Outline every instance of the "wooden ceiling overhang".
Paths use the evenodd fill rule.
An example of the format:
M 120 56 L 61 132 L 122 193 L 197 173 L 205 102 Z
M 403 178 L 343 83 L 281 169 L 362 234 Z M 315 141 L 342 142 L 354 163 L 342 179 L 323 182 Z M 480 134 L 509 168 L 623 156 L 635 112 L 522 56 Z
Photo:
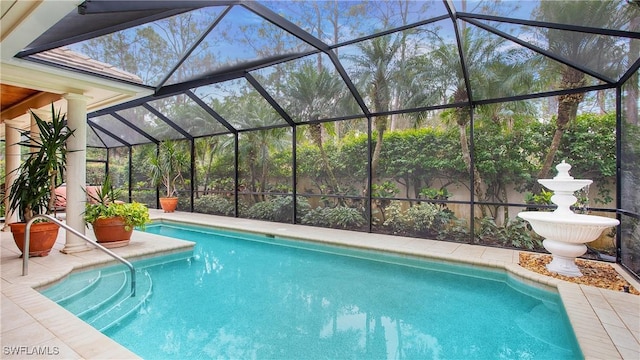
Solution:
M 60 99 L 61 95 L 36 90 L 22 87 L 5 84 L 0 84 L 0 123 L 17 117 L 25 114 L 31 109 L 36 109 L 47 105 Z

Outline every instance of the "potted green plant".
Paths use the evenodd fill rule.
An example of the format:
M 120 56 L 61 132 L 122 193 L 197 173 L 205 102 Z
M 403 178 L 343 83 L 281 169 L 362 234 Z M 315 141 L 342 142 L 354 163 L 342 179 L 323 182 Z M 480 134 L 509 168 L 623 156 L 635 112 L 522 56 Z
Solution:
M 159 198 L 160 204 L 164 212 L 173 212 L 177 207 L 178 202 L 177 191 L 177 183 L 184 180 L 182 174 L 187 169 L 188 163 L 188 157 L 186 153 L 180 149 L 177 143 L 173 141 L 164 141 L 160 146 L 159 153 L 149 159 L 151 180 L 154 185 L 158 186 L 162 185 L 164 188 L 164 196 Z
M 39 133 L 24 130 L 20 131 L 23 138 L 19 145 L 32 149 L 22 163 L 15 171 L 16 177 L 9 189 L 9 207 L 18 217 L 20 222 L 10 224 L 14 239 L 19 249 L 23 251 L 26 223 L 38 214 L 53 214 L 55 210 L 56 192 L 55 194 L 56 181 L 64 172 L 66 164 L 66 141 L 75 132 L 66 125 L 66 114 L 61 114 L 59 109 L 56 113 L 53 103 L 51 103 L 51 121 L 47 122 L 35 113 L 31 112 Z M 29 256 L 44 256 L 48 255 L 56 240 L 59 228 L 57 224 L 45 221 L 40 222 L 36 221 L 31 225 Z
M 113 188 L 108 175 L 104 179 L 102 186 L 98 188 L 95 194 L 88 193 L 89 200 L 86 205 L 84 216 L 85 221 L 92 226 L 97 242 L 108 248 L 120 247 L 128 245 L 134 228 L 139 227 L 143 228 L 150 221 L 148 209 L 145 205 L 137 202 L 127 203 L 117 200 L 121 192 Z

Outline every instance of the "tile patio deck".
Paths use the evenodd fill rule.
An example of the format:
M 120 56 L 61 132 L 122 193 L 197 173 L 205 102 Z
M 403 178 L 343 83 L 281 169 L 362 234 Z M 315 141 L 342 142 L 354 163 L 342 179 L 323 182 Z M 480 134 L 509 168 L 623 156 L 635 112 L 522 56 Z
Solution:
M 280 236 L 316 241 L 338 245 L 389 251 L 455 262 L 462 262 L 503 268 L 525 282 L 538 286 L 557 288 L 586 359 L 640 359 L 640 296 L 569 283 L 528 271 L 518 265 L 518 251 L 428 240 L 312 227 L 178 212 L 169 215 L 152 209 L 152 218 L 194 223 L 247 231 L 258 231 Z M 28 276 L 21 276 L 22 260 L 9 232 L 1 232 L 0 268 L 1 282 L 1 341 L 3 359 L 23 359 L 27 358 L 50 359 L 133 359 L 137 356 L 40 294 L 34 289 L 59 280 L 75 269 L 107 263 L 112 259 L 96 249 L 70 255 L 60 253 L 64 240 L 64 231 L 60 231 L 58 242 L 48 257 L 30 259 Z M 115 249 L 116 253 L 128 259 L 186 250 L 191 247 L 191 243 L 136 231 L 129 246 Z M 621 271 L 639 289 L 640 284 Z

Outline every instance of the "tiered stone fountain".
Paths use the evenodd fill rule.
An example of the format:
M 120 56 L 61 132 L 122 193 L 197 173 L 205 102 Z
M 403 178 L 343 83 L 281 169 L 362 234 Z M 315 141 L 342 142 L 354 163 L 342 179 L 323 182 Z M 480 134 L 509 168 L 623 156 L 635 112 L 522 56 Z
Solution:
M 558 206 L 554 212 L 524 211 L 517 215 L 530 223 L 534 231 L 545 238 L 543 245 L 553 256 L 552 262 L 547 265 L 547 269 L 551 272 L 571 277 L 583 276 L 575 262 L 575 258 L 585 254 L 587 249 L 584 244 L 597 239 L 606 228 L 619 225 L 619 220 L 600 216 L 575 214 L 570 208 L 577 200 L 573 193 L 591 184 L 593 180 L 581 179 L 575 179 L 569 175 L 570 165 L 563 161 L 555 167 L 559 174 L 552 179 L 539 179 L 538 182 L 545 187 L 554 192 L 551 201 Z

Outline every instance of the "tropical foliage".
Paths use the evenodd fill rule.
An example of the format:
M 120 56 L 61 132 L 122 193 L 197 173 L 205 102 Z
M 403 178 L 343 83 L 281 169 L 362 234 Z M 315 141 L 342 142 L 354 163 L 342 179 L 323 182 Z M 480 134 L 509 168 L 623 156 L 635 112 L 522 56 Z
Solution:
M 186 193 L 195 188 L 194 205 L 196 211 L 269 220 L 392 233 L 530 248 L 539 246 L 525 226 L 513 220 L 522 208 L 548 205 L 548 194 L 538 187 L 536 179 L 553 176 L 553 165 L 563 159 L 572 164 L 572 176 L 593 179 L 597 186 L 587 204 L 611 209 L 616 189 L 616 136 L 637 140 L 637 77 L 626 93 L 627 118 L 632 119 L 623 134 L 616 134 L 615 90 L 578 91 L 556 95 L 560 91 L 600 84 L 609 77 L 618 79 L 623 62 L 634 63 L 639 55 L 622 58 L 619 54 L 637 52 L 637 41 L 583 32 L 488 21 L 457 21 L 457 29 L 448 21 L 436 21 L 409 28 L 402 28 L 434 3 L 402 1 L 377 2 L 375 8 L 347 2 L 281 2 L 282 10 L 300 10 L 299 25 L 333 46 L 326 52 L 311 51 L 305 42 L 296 41 L 266 22 L 255 21 L 241 26 L 241 32 L 225 31 L 217 33 L 219 41 L 247 45 L 256 51 L 256 55 L 276 58 L 286 53 L 294 56 L 217 83 L 191 89 L 189 95 L 182 94 L 156 100 L 151 105 L 193 137 L 192 148 L 181 146 L 179 152 L 194 178 L 180 178 L 166 193 Z M 92 56 L 144 77 L 143 82 L 156 84 L 175 62 L 162 60 L 179 58 L 207 28 L 202 18 L 186 13 L 162 22 L 169 35 L 159 36 L 160 25 L 141 27 L 128 37 L 112 35 L 86 45 Z M 577 16 L 586 27 L 618 29 L 631 22 L 628 15 L 613 17 L 601 14 L 617 14 L 617 2 L 597 1 L 587 3 L 565 2 L 542 2 L 531 10 L 533 20 L 563 23 Z M 172 75 L 169 83 L 183 81 L 215 69 L 237 66 L 225 53 L 216 53 L 205 40 Z M 145 162 L 156 153 L 155 145 L 137 145 L 132 148 L 132 174 L 110 167 L 124 181 L 131 175 L 133 197 L 153 205 L 155 184 L 149 181 Z M 456 5 L 464 12 L 467 7 L 481 6 L 485 14 L 498 16 L 523 10 L 518 2 L 460 2 Z M 137 109 L 147 132 L 159 138 L 180 137 L 145 109 Z M 363 23 L 374 24 L 376 35 L 350 41 L 364 34 L 339 28 L 345 22 L 360 30 Z M 637 167 L 626 172 L 629 183 L 640 183 Z M 148 57 L 148 67 L 141 72 L 135 59 Z M 638 150 L 631 144 L 625 153 L 632 161 Z M 554 56 L 542 57 L 531 48 L 543 49 Z M 518 100 L 517 96 L 540 93 L 534 99 Z M 198 96 L 211 111 L 191 101 Z M 515 43 L 510 37 L 529 43 L 527 47 Z M 109 161 L 116 162 L 125 155 L 114 154 Z M 218 117 L 224 120 L 235 132 L 220 124 Z
M 150 221 L 148 208 L 143 204 L 136 202 L 128 203 L 118 200 L 121 196 L 121 190 L 113 186 L 109 176 L 105 176 L 102 184 L 96 194 L 88 193 L 90 200 L 85 206 L 84 218 L 86 222 L 92 224 L 98 219 L 102 219 L 116 217 L 121 217 L 124 222 L 126 231 L 128 231 L 135 227 L 139 227 L 143 229 Z
M 184 182 L 183 173 L 188 169 L 188 157 L 186 151 L 182 150 L 177 142 L 168 141 L 162 143 L 158 151 L 158 155 L 150 156 L 147 160 L 148 170 L 151 178 L 151 182 L 155 185 L 161 185 L 164 189 L 164 197 L 175 197 L 178 191 L 178 184 Z
M 66 156 L 68 152 L 65 141 L 75 134 L 66 124 L 66 114 L 61 114 L 60 110 L 56 111 L 52 102 L 51 107 L 51 120 L 47 121 L 34 112 L 30 112 L 36 123 L 37 131 L 21 131 L 23 140 L 18 144 L 32 150 L 14 172 L 15 177 L 10 188 L 9 201 L 9 207 L 16 212 L 21 221 L 27 222 L 39 214 L 51 214 L 55 209 L 56 194 L 55 189 L 60 183 L 66 167 Z

